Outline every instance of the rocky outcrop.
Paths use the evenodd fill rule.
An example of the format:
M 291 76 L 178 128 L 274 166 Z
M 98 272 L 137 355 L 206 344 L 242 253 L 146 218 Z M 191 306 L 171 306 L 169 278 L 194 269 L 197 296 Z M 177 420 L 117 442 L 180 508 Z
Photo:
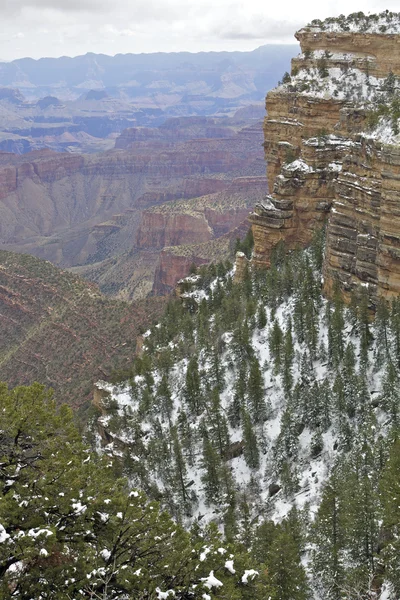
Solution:
M 338 279 L 346 295 L 358 285 L 368 285 L 371 299 L 375 302 L 378 295 L 388 296 L 399 293 L 400 256 L 399 251 L 400 214 L 397 207 L 400 150 L 394 145 L 388 146 L 373 140 L 366 133 L 367 110 L 361 105 L 378 97 L 390 72 L 400 74 L 400 35 L 349 31 L 323 31 L 318 27 L 308 27 L 295 34 L 301 45 L 302 54 L 292 61 L 292 78 L 268 94 L 266 100 L 267 116 L 264 122 L 264 143 L 268 182 L 271 192 L 255 209 L 250 218 L 254 236 L 253 265 L 269 265 L 272 249 L 282 239 L 291 248 L 309 243 L 315 229 L 328 219 L 325 266 L 324 271 L 326 292 L 331 293 L 334 280 Z
M 326 67 L 345 67 L 354 66 L 373 77 L 384 78 L 392 71 L 396 75 L 400 75 L 400 63 L 399 59 L 400 43 L 399 34 L 389 33 L 371 33 L 359 31 L 321 31 L 318 26 L 310 26 L 297 32 L 295 36 L 300 43 L 302 50 L 310 52 L 327 50 L 332 56 L 325 56 Z M 299 60 L 293 59 L 292 66 L 303 66 Z M 314 63 L 309 58 L 305 65 L 310 68 Z
M 208 259 L 197 256 L 195 252 L 190 252 L 186 255 L 176 253 L 167 248 L 161 252 L 155 274 L 152 292 L 153 295 L 167 295 L 172 291 L 179 280 L 187 276 L 192 265 L 200 266 L 200 265 L 209 263 Z
M 361 138 L 360 142 L 346 158 L 336 184 L 336 193 L 328 223 L 326 255 L 324 270 L 324 286 L 327 293 L 331 293 L 335 280 L 339 281 L 343 290 L 348 293 L 356 287 L 362 285 L 367 286 L 372 299 L 376 300 L 377 296 L 392 297 L 400 294 L 400 211 L 399 207 L 400 179 L 400 147 L 385 146 L 378 142 Z
M 219 119 L 203 117 L 186 117 L 180 118 L 168 119 L 164 124 L 157 128 L 129 128 L 123 131 L 116 141 L 114 147 L 127 150 L 134 149 L 137 144 L 144 141 L 155 140 L 169 144 L 192 139 L 230 138 L 235 136 L 235 129 L 226 125 L 227 119 Z
M 211 195 L 194 199 L 186 202 L 179 201 L 148 210 L 143 216 L 143 220 L 138 232 L 138 242 L 143 250 L 147 248 L 146 244 L 159 243 L 163 249 L 154 275 L 153 294 L 163 294 L 173 290 L 178 280 L 187 275 L 190 266 L 222 261 L 229 257 L 236 239 L 244 237 L 250 227 L 247 217 L 251 209 L 266 191 L 266 181 L 264 177 L 242 177 L 234 180 L 227 190 Z
M 226 260 L 231 259 L 235 243 L 237 239 L 243 239 L 249 229 L 250 224 L 247 218 L 241 222 L 239 226 L 222 236 L 207 242 L 183 246 L 167 247 L 162 250 L 155 272 L 152 294 L 159 295 L 168 294 L 175 290 L 180 296 L 179 284 L 179 280 L 187 276 L 190 268 L 193 265 L 199 266 L 204 264 L 224 262 Z M 244 274 L 245 266 L 248 262 L 246 257 L 244 257 L 242 274 Z
M 212 231 L 204 215 L 199 213 L 195 215 L 185 214 L 165 214 L 154 211 L 145 211 L 142 216 L 142 221 L 137 236 L 136 244 L 137 248 L 142 250 L 150 248 L 161 249 L 167 246 L 173 246 L 194 243 L 198 243 L 212 239 Z
M 219 237 L 238 227 L 248 215 L 251 206 L 247 205 L 240 207 L 235 206 L 233 201 L 233 206 L 222 211 L 214 208 L 210 205 L 198 210 L 193 210 L 192 203 L 187 204 L 188 208 L 182 207 L 182 212 L 166 211 L 151 209 L 143 212 L 140 226 L 137 233 L 136 248 L 140 250 L 153 249 L 161 249 L 167 246 L 176 246 L 202 243 Z M 181 208 L 181 202 L 177 206 Z M 216 200 L 219 195 L 215 194 Z
M 243 252 L 237 252 L 235 259 L 235 267 L 234 282 L 237 283 L 243 282 L 245 278 L 246 272 L 249 267 L 249 261 L 246 256 Z

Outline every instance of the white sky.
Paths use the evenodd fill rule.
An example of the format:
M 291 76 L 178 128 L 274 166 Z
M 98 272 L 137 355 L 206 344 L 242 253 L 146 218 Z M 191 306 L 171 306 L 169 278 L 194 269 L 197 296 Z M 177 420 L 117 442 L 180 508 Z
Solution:
M 240 2 L 236 0 L 0 0 L 1 29 L 0 34 L 0 59 L 7 60 L 29 56 L 36 58 L 44 56 L 73 56 L 90 52 L 109 54 L 165 51 L 250 50 L 267 43 L 294 43 L 293 32 L 314 18 L 323 18 L 357 11 L 378 12 L 387 9 L 395 11 L 400 9 L 398 0 L 385 2 L 377 0 L 311 0 L 278 0 L 268 3 L 264 0 L 247 0 Z

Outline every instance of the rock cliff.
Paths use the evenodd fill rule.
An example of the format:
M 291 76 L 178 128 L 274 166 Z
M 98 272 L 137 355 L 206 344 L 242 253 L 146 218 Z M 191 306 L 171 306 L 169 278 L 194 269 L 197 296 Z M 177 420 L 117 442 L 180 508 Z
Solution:
M 264 144 L 270 194 L 257 206 L 250 217 L 255 241 L 253 260 L 254 265 L 268 265 L 273 247 L 282 239 L 292 248 L 309 243 L 315 229 L 328 221 L 324 274 L 325 288 L 328 293 L 332 290 L 334 280 L 338 279 L 346 295 L 361 284 L 367 285 L 373 302 L 380 296 L 399 294 L 400 257 L 399 168 L 400 155 L 396 103 L 399 94 L 400 54 L 400 17 L 389 12 L 365 17 L 360 14 L 314 22 L 295 34 L 301 45 L 301 54 L 292 61 L 291 75 L 285 74 L 282 84 L 268 94 L 266 100 L 267 115 L 264 122 Z
M 28 252 L 66 267 L 96 262 L 131 249 L 134 245 L 142 211 L 150 207 L 177 199 L 186 199 L 226 190 L 239 174 L 262 176 L 262 152 L 257 151 L 262 141 L 261 128 L 231 127 L 227 118 L 225 136 L 219 137 L 186 139 L 198 135 L 199 127 L 204 134 L 210 129 L 209 120 L 178 119 L 168 122 L 164 129 L 173 133 L 167 148 L 158 140 L 140 141 L 128 150 L 117 149 L 96 155 L 79 155 L 41 150 L 18 156 L 10 153 L 0 153 L 0 240 L 8 250 Z M 209 239 L 203 235 L 208 227 L 206 222 L 199 238 L 183 239 L 183 243 L 196 243 Z M 173 238 L 155 244 L 156 248 L 181 242 Z M 184 230 L 185 226 L 178 225 L 174 230 Z

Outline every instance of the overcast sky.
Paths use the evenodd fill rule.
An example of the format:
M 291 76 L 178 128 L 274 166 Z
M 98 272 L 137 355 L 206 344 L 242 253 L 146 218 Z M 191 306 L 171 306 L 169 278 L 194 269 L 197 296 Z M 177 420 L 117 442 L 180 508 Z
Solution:
M 275 0 L 269 3 L 263 0 L 141 0 L 0 0 L 1 16 L 0 47 L 0 59 L 7 60 L 28 56 L 35 58 L 46 56 L 73 56 L 90 52 L 110 54 L 133 52 L 225 50 L 250 50 L 267 43 L 294 43 L 293 32 L 314 18 L 321 18 L 362 10 L 366 12 L 379 12 L 387 8 L 394 11 L 399 10 L 399 1 L 339 0 Z

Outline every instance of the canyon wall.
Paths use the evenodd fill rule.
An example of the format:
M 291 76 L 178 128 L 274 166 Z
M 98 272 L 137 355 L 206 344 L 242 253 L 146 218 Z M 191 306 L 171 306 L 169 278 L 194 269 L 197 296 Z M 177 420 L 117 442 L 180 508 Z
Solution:
M 226 119 L 225 134 L 217 139 L 214 134 L 225 128 L 214 125 L 214 119 L 173 119 L 154 133 L 157 138 L 168 132 L 168 147 L 150 137 L 147 129 L 142 130 L 143 139 L 127 150 L 118 149 L 95 155 L 77 155 L 46 150 L 36 151 L 20 156 L 8 153 L 0 153 L 0 242 L 9 250 L 27 252 L 66 267 L 97 261 L 135 247 L 136 233 L 141 220 L 142 210 L 174 200 L 198 197 L 226 190 L 240 173 L 258 176 L 262 174 L 262 152 L 257 147 L 262 141 L 261 126 L 254 137 L 254 130 L 231 125 L 231 120 Z M 178 243 L 195 243 L 209 240 L 208 225 L 205 221 L 201 226 L 196 218 L 190 227 L 185 216 L 186 223 L 169 223 L 167 239 L 157 240 L 157 231 L 154 232 L 155 248 Z M 179 241 L 179 231 L 186 231 L 196 236 L 191 241 L 188 237 Z M 210 132 L 211 138 L 195 138 Z M 219 226 L 224 234 L 223 217 Z M 201 230 L 197 236 L 195 230 L 199 225 Z M 128 132 L 120 138 L 130 137 Z
M 400 257 L 399 165 L 400 149 L 393 141 L 388 145 L 377 139 L 368 139 L 366 106 L 379 97 L 389 73 L 400 74 L 400 35 L 395 34 L 331 31 L 322 31 L 317 27 L 308 27 L 295 34 L 301 45 L 302 54 L 293 60 L 291 76 L 281 85 L 266 96 L 267 115 L 264 122 L 265 154 L 270 195 L 257 205 L 250 217 L 255 242 L 252 262 L 257 266 L 269 265 L 272 249 L 282 239 L 292 248 L 309 244 L 315 229 L 328 221 L 324 273 L 324 285 L 327 293 L 331 292 L 336 278 L 340 283 L 346 295 L 361 284 L 368 286 L 373 303 L 379 295 L 387 297 L 399 293 Z

